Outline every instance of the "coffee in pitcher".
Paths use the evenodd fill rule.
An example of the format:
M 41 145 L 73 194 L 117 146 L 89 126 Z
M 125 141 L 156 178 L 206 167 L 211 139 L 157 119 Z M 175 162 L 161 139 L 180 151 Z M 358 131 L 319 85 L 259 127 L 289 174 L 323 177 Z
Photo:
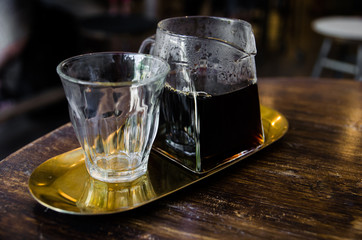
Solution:
M 196 168 L 195 159 L 198 150 L 202 161 L 202 170 L 210 169 L 219 164 L 239 154 L 241 149 L 244 151 L 252 150 L 262 145 L 264 140 L 260 112 L 260 106 L 258 94 L 258 88 L 256 83 L 244 86 L 240 89 L 225 91 L 225 86 L 220 84 L 214 88 L 218 89 L 223 88 L 222 93 L 218 94 L 218 91 L 209 93 L 202 91 L 197 91 L 196 99 L 192 92 L 186 92 L 177 90 L 166 83 L 164 90 L 162 101 L 161 112 L 165 134 L 164 139 L 168 146 L 174 149 L 174 154 L 183 159 L 183 163 L 187 163 L 190 168 Z M 197 129 L 195 122 L 199 124 Z M 195 142 L 196 138 L 200 142 Z

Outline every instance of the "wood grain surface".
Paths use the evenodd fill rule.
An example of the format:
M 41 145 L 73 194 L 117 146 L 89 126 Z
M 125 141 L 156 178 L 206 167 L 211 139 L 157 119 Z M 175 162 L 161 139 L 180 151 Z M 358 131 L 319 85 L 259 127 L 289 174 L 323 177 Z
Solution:
M 61 127 L 21 149 L 0 162 L 0 239 L 362 239 L 362 83 L 349 80 L 313 79 L 301 78 L 266 78 L 258 80 L 261 104 L 278 110 L 285 115 L 290 125 L 289 131 L 282 139 L 249 158 L 196 184 L 150 204 L 128 212 L 102 216 L 75 216 L 58 213 L 41 206 L 31 196 L 28 190 L 28 179 L 33 170 L 40 164 L 50 158 L 79 146 L 70 124 Z

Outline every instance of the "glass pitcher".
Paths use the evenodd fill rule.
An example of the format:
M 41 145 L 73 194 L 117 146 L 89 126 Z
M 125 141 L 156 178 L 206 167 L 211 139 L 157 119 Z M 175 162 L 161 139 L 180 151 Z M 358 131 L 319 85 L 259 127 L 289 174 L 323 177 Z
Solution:
M 241 20 L 214 17 L 195 16 L 191 17 L 183 17 L 171 18 L 160 21 L 157 28 L 156 35 L 144 40 L 139 51 L 144 53 L 146 52 L 164 59 L 169 63 L 171 70 L 166 80 L 161 106 L 161 118 L 157 139 L 154 145 L 154 149 L 163 155 L 196 173 L 205 173 L 258 149 L 264 143 L 264 137 L 260 111 L 255 62 L 256 49 L 254 35 L 250 24 Z

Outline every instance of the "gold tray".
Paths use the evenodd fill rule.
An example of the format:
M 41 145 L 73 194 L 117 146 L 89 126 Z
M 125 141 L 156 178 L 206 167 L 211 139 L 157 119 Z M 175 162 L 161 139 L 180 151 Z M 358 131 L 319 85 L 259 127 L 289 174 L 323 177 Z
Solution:
M 85 167 L 83 151 L 79 148 L 52 158 L 48 160 L 36 168 L 30 177 L 29 182 L 29 189 L 31 194 L 40 204 L 57 212 L 80 215 L 91 215 L 108 214 L 126 211 L 136 208 L 161 198 L 188 186 L 230 166 L 264 148 L 281 138 L 288 131 L 288 122 L 284 116 L 278 112 L 265 106 L 261 106 L 261 112 L 265 138 L 264 145 L 256 151 L 241 157 L 237 159 L 203 175 L 195 174 L 166 159 L 152 150 L 150 155 L 147 174 L 130 183 L 107 183 L 96 180 L 90 177 Z

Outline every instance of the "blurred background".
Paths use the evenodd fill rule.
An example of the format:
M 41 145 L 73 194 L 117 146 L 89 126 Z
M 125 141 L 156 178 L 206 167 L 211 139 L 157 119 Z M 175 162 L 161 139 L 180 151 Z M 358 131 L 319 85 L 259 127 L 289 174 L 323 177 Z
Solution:
M 79 54 L 88 52 L 118 50 L 136 52 L 143 39 L 155 33 L 157 22 L 164 18 L 188 15 L 210 15 L 244 19 L 252 24 L 256 38 L 258 53 L 256 60 L 258 77 L 275 77 L 310 76 L 320 48 L 323 37 L 312 31 L 311 22 L 320 17 L 335 15 L 362 15 L 362 1 L 357 0 L 240 0 L 77 0 L 0 0 L 0 160 L 25 145 L 69 121 L 67 106 L 60 81 L 55 70 L 58 63 L 66 58 Z M 352 46 L 341 46 L 332 50 L 331 54 L 354 59 L 356 51 Z M 321 77 L 353 78 L 345 74 L 338 74 L 332 71 L 324 70 Z

